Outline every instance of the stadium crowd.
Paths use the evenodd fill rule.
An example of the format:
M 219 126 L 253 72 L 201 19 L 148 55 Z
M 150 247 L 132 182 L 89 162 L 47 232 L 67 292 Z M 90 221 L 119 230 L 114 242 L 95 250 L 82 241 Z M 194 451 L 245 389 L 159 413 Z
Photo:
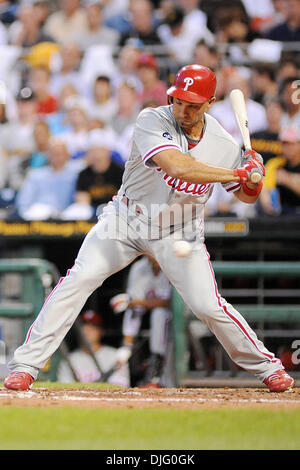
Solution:
M 206 209 L 206 216 L 231 215 L 254 217 L 259 214 L 300 214 L 300 0 L 262 0 L 255 2 L 248 0 L 70 0 L 50 1 L 44 0 L 0 1 L 0 95 L 0 217 L 5 218 L 21 217 L 26 220 L 62 219 L 66 220 L 89 219 L 96 215 L 117 191 L 121 181 L 124 165 L 129 156 L 134 123 L 140 110 L 148 106 L 167 105 L 166 91 L 178 69 L 189 62 L 210 67 L 218 75 L 217 100 L 210 111 L 237 140 L 241 139 L 228 99 L 229 92 L 234 88 L 240 88 L 246 97 L 253 148 L 263 155 L 267 171 L 264 188 L 259 201 L 254 207 L 241 204 L 217 185 Z

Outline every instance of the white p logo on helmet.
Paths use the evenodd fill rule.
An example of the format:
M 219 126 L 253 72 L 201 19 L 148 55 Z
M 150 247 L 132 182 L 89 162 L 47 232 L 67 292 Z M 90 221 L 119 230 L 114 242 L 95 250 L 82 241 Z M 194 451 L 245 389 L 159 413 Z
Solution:
M 190 86 L 194 83 L 194 79 L 190 77 L 187 77 L 184 79 L 184 83 L 186 83 L 184 90 L 185 91 L 187 91 Z

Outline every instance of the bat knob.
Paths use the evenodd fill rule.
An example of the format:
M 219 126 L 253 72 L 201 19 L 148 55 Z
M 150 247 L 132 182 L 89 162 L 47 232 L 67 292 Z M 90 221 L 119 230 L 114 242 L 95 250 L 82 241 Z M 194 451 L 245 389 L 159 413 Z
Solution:
M 261 177 L 260 173 L 256 172 L 252 174 L 250 178 L 252 183 L 259 183 L 261 181 Z

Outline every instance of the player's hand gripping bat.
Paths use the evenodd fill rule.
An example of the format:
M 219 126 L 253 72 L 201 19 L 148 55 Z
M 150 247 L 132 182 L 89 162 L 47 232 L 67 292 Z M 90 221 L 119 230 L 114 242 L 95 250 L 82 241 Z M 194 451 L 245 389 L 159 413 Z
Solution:
M 245 148 L 246 151 L 252 150 L 248 125 L 248 115 L 245 101 L 243 93 L 240 89 L 233 89 L 230 94 L 230 100 L 233 111 L 238 125 L 240 130 Z M 252 183 L 259 183 L 261 180 L 261 174 L 258 172 L 253 172 L 250 179 Z

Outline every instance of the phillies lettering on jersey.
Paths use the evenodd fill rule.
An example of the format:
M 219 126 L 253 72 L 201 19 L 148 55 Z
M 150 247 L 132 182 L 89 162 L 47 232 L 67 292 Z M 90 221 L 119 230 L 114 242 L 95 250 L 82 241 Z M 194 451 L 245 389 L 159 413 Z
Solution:
M 191 183 L 184 181 L 180 179 L 178 180 L 164 172 L 163 180 L 171 187 L 176 191 L 179 192 L 183 192 L 190 195 L 199 195 L 204 194 L 208 192 L 212 185 L 210 184 L 203 184 Z M 163 171 L 160 167 L 155 170 L 160 172 Z

